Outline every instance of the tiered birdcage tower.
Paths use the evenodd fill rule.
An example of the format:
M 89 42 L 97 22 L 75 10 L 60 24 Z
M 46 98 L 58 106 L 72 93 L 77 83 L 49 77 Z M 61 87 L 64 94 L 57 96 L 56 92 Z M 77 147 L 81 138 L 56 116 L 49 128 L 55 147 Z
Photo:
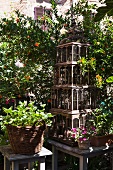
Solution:
M 71 39 L 73 41 L 69 42 L 64 42 L 64 43 L 57 46 L 57 50 L 56 63 L 54 69 L 54 84 L 51 91 L 51 110 L 50 110 L 54 115 L 53 121 L 53 125 L 50 130 L 50 137 L 61 142 L 62 142 L 73 145 L 73 143 L 69 135 L 69 132 L 71 128 L 78 127 L 85 124 L 85 119 L 87 114 L 96 108 L 98 99 L 97 96 L 97 89 L 93 84 L 93 78 L 89 71 L 87 71 L 83 76 L 82 71 L 79 61 L 81 60 L 82 56 L 83 57 L 87 58 L 88 52 L 88 50 L 90 46 L 90 44 L 86 43 L 80 43 Z M 78 39 L 79 35 L 77 38 Z

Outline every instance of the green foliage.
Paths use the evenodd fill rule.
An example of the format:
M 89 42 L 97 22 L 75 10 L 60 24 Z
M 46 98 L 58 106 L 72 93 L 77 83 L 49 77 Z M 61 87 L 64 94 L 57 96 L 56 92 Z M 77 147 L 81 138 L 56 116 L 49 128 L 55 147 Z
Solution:
M 93 14 L 93 10 L 97 9 L 97 6 L 95 5 L 90 5 L 89 6 L 88 1 L 80 0 L 72 9 L 69 14 L 70 14 L 72 10 L 73 18 L 77 19 L 76 20 L 76 22 L 84 32 L 85 40 L 86 43 L 87 41 L 90 45 L 87 57 L 81 56 L 81 58 L 79 61 L 82 70 L 82 74 L 84 74 L 89 71 L 89 73 L 91 73 L 94 84 L 96 86 L 102 89 L 102 92 L 108 84 L 108 83 L 106 80 L 111 76 L 112 76 L 113 69 L 112 65 L 113 61 L 113 51 L 112 53 L 113 45 L 112 41 L 113 39 L 113 23 L 109 18 L 104 20 L 103 22 L 95 22 Z M 79 20 L 79 16 L 83 16 L 83 20 L 81 21 Z M 76 29 L 77 28 L 77 24 L 75 27 L 72 28 Z
M 80 65 L 80 67 L 82 71 L 82 75 L 83 75 L 90 70 L 90 72 L 93 71 L 95 71 L 96 62 L 95 58 L 90 58 L 90 59 L 85 57 L 81 57 L 81 58 L 78 62 Z
M 30 102 L 27 106 L 25 102 L 19 102 L 19 105 L 15 108 L 17 109 L 13 109 L 13 107 L 11 107 L 7 109 L 8 108 L 3 108 L 3 109 L 6 114 L 6 115 L 0 117 L 1 119 L 1 125 L 5 125 L 10 124 L 14 126 L 30 126 L 37 125 L 35 126 L 42 125 L 44 120 L 45 124 L 46 124 L 50 126 L 51 125 L 51 121 L 52 115 L 51 113 L 45 113 L 45 104 L 42 104 L 40 107 L 40 109 L 36 108 L 38 107 L 34 105 L 34 102 Z
M 30 18 L 20 14 L 17 10 L 14 16 L 13 14 L 10 18 L 2 18 L 0 22 L 0 86 L 0 101 L 12 98 L 17 98 L 14 96 L 22 96 L 31 92 L 35 94 L 37 101 L 47 100 L 50 96 L 50 90 L 53 83 L 53 66 L 55 62 L 56 52 L 55 47 L 60 43 L 62 39 L 68 37 L 69 33 L 72 28 L 72 20 L 77 22 L 73 28 L 73 32 L 79 27 L 84 31 L 85 41 L 90 43 L 91 45 L 89 48 L 89 55 L 84 59 L 85 63 L 80 63 L 83 73 L 90 71 L 95 83 L 95 85 L 101 88 L 105 87 L 109 81 L 105 81 L 112 75 L 112 63 L 113 58 L 112 53 L 113 45 L 112 41 L 113 37 L 113 26 L 112 21 L 106 20 L 103 24 L 103 28 L 101 28 L 100 23 L 95 23 L 93 15 L 91 17 L 92 10 L 97 8 L 96 5 L 89 5 L 87 0 L 80 0 L 77 4 L 73 6 L 63 15 L 58 15 L 57 3 L 53 0 L 51 0 L 52 7 L 51 12 L 43 16 L 43 19 L 39 18 L 35 21 Z M 42 24 L 45 22 L 49 31 L 42 31 Z M 61 33 L 62 27 L 66 30 L 63 34 Z M 81 22 L 78 18 L 83 15 L 83 19 Z M 81 59 L 85 58 L 83 55 Z M 54 21 L 52 17 L 52 16 L 54 16 Z
M 104 6 L 102 2 L 102 6 L 97 9 L 97 14 L 96 14 L 94 19 L 95 21 L 96 22 L 101 20 L 105 17 L 106 13 L 108 16 L 113 16 L 113 1 L 111 0 L 105 0 L 104 2 Z
M 60 16 L 58 16 L 56 6 L 54 3 L 53 8 L 54 8 L 53 12 L 56 18 L 56 22 L 53 23 L 54 27 L 56 31 L 56 34 L 59 35 L 61 27 L 63 26 L 66 31 L 65 35 L 60 36 L 57 42 L 57 43 L 61 41 L 61 39 L 65 38 L 70 36 L 71 37 L 69 33 L 73 30 L 73 36 L 76 36 L 76 30 L 79 29 L 83 30 L 85 39 L 83 41 L 90 43 L 89 52 L 87 57 L 81 56 L 80 60 L 77 62 L 80 64 L 82 71 L 82 75 L 85 75 L 86 72 L 89 72 L 92 76 L 94 84 L 95 85 L 100 88 L 103 88 L 106 84 L 106 80 L 110 75 L 111 77 L 112 63 L 112 52 L 110 53 L 106 47 L 108 45 L 109 41 L 112 42 L 112 37 L 110 37 L 110 34 L 112 34 L 112 28 L 109 27 L 109 20 L 104 23 L 106 31 L 105 31 L 101 28 L 100 23 L 95 23 L 94 21 L 94 17 L 95 16 L 91 15 L 92 11 L 96 9 L 97 7 L 95 4 L 89 5 L 88 2 L 89 1 L 81 0 L 78 3 L 71 7 L 64 17 Z M 79 16 L 83 16 L 83 20 L 79 20 Z M 112 44 L 111 42 L 109 49 L 112 51 Z M 55 35 L 53 30 L 53 35 Z M 50 28 L 51 32 L 53 29 L 51 30 Z M 70 19 L 71 16 L 71 21 Z
M 53 74 L 52 74 L 55 52 L 55 43 L 51 40 L 51 36 L 49 33 L 45 32 L 41 29 L 41 24 L 40 20 L 36 20 L 36 21 L 29 17 L 22 15 L 17 11 L 16 10 L 15 15 L 13 15 L 9 18 L 2 18 L 0 21 L 0 94 L 1 98 L 0 100 L 4 100 L 8 98 L 14 98 L 18 95 L 22 96 L 30 92 L 34 93 L 36 97 L 36 98 L 39 102 L 45 98 L 47 100 L 48 96 L 50 96 L 50 88 L 52 84 L 52 78 Z
M 67 34 L 66 33 L 64 34 L 61 33 L 61 29 L 64 28 L 68 31 L 68 29 L 69 29 L 71 25 L 70 16 L 71 11 L 70 10 L 72 9 L 67 10 L 69 11 L 64 14 L 66 15 L 61 14 L 60 16 L 59 13 L 56 2 L 54 1 L 56 0 L 51 0 L 51 2 L 50 0 L 51 4 L 52 8 L 51 11 L 53 17 L 50 16 L 52 15 L 47 14 L 46 17 L 46 22 L 48 26 L 49 30 L 48 31 L 55 43 L 57 46 L 60 43 L 63 38 L 67 37 Z
M 41 18 L 39 18 L 35 21 L 28 17 L 22 15 L 17 11 L 15 15 L 9 18 L 5 18 L 1 19 L 0 24 L 0 88 L 0 101 L 13 98 L 18 95 L 22 96 L 30 92 L 34 93 L 38 102 L 45 100 L 50 96 L 50 90 L 53 83 L 53 66 L 55 62 L 56 52 L 56 46 L 60 43 L 62 39 L 70 35 L 70 30 L 74 29 L 73 32 L 78 29 L 78 27 L 84 31 L 85 41 L 86 42 L 90 43 L 87 59 L 82 56 L 79 62 L 81 66 L 84 75 L 86 71 L 87 72 L 91 73 L 94 85 L 102 89 L 102 92 L 106 92 L 104 90 L 111 82 L 113 71 L 112 63 L 113 63 L 113 23 L 110 19 L 104 20 L 103 24 L 102 22 L 95 23 L 94 16 L 91 16 L 92 10 L 98 8 L 94 5 L 88 5 L 88 1 L 84 0 L 80 0 L 76 5 L 71 7 L 68 12 L 65 13 L 65 15 L 58 15 L 58 11 L 56 3 L 54 0 L 51 0 L 52 6 L 52 14 L 54 17 L 54 21 L 50 14 L 44 15 L 44 20 Z M 49 31 L 42 31 L 42 25 L 45 21 Z M 62 27 L 66 30 L 64 34 L 61 33 Z M 83 19 L 81 22 L 78 18 L 83 15 Z M 73 24 L 72 21 L 77 23 L 72 27 Z M 107 96 L 100 96 L 104 98 Z
M 64 161 L 66 162 L 64 162 L 67 166 L 66 170 L 79 170 L 79 158 L 76 157 L 68 154 L 65 154 L 65 158 Z
M 108 83 L 113 83 L 113 76 L 111 76 L 107 78 L 106 81 Z
M 103 101 L 101 102 L 99 107 L 93 112 L 87 116 L 87 122 L 88 126 L 93 125 L 95 126 L 97 135 L 101 136 L 102 135 L 112 134 L 113 132 L 113 99 L 110 97 L 107 98 Z
M 113 51 L 112 53 L 113 45 L 112 41 L 113 37 L 113 22 L 109 19 L 107 19 L 101 23 L 102 22 L 96 23 L 94 21 L 94 17 L 92 17 L 92 18 L 89 22 L 89 23 L 93 23 L 88 27 L 88 33 L 86 29 L 85 34 L 86 36 L 88 41 L 91 45 L 89 49 L 88 59 L 94 58 L 96 63 L 94 66 L 95 72 L 93 77 L 95 80 L 95 85 L 100 88 L 102 89 L 106 87 L 108 84 L 108 82 L 106 80 L 111 76 L 112 76 L 113 69 L 112 65 L 113 61 Z M 88 23 L 88 20 L 87 21 Z

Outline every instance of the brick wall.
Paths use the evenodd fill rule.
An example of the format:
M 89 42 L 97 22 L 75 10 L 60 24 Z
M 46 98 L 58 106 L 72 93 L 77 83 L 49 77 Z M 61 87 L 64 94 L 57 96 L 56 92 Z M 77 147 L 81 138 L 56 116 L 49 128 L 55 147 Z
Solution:
M 20 12 L 25 14 L 29 16 L 32 16 L 33 18 L 34 14 L 34 7 L 36 4 L 36 0 L 0 0 L 0 17 L 3 17 L 5 12 L 7 15 L 11 15 L 9 14 L 11 13 L 15 10 L 20 10 Z
M 3 16 L 4 14 L 4 12 L 8 12 L 9 13 L 11 9 L 10 5 L 9 4 L 9 0 L 1 0 L 0 3 L 0 16 Z
M 43 0 L 45 1 L 41 0 L 0 0 L 0 17 L 3 17 L 5 12 L 7 15 L 11 15 L 9 14 L 16 9 L 19 9 L 20 11 L 20 12 L 32 17 L 33 19 L 34 17 L 34 8 L 38 6 L 43 2 L 47 4 L 46 7 L 47 8 L 48 8 L 47 5 L 49 6 L 49 0 Z M 57 2 L 61 2 L 61 4 L 59 4 L 60 9 L 59 7 L 59 9 L 61 12 L 65 12 L 65 7 L 67 10 L 67 6 L 70 5 L 70 1 L 72 0 L 60 0 Z M 98 0 L 89 0 L 89 2 L 94 3 L 94 2 L 98 2 Z M 73 0 L 74 2 L 79 0 Z

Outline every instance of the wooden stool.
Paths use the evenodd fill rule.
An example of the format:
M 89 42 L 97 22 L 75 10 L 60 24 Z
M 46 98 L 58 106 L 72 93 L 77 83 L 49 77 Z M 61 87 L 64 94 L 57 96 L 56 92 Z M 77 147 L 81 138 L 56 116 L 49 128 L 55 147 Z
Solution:
M 77 147 L 72 147 L 61 143 L 53 140 L 48 140 L 48 143 L 52 145 L 52 153 L 53 151 L 52 160 L 52 170 L 58 170 L 58 150 L 64 153 L 67 153 L 68 154 L 76 157 L 79 158 L 79 170 L 88 170 L 88 158 L 89 158 L 103 154 L 103 155 L 107 153 L 110 153 L 112 155 L 112 159 L 111 166 L 112 166 L 111 170 L 113 170 L 113 144 L 109 146 L 94 147 L 90 147 L 90 148 L 86 150 L 82 150 Z
M 4 170 L 10 170 L 10 167 L 12 168 L 11 170 L 19 170 L 19 164 L 29 163 L 28 164 L 28 169 L 30 170 L 31 168 L 31 162 L 33 162 L 38 161 L 39 163 L 39 170 L 45 170 L 45 160 L 46 156 L 51 155 L 52 155 L 52 152 L 49 150 L 43 147 L 42 146 L 42 150 L 38 153 L 33 155 L 26 155 L 14 154 L 10 146 L 11 145 L 7 145 L 3 146 L 0 146 L 0 152 L 3 154 L 4 158 Z

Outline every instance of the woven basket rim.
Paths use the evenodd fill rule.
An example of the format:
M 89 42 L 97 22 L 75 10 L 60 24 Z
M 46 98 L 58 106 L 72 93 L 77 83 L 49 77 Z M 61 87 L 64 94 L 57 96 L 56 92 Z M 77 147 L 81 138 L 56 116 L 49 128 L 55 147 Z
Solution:
M 45 130 L 46 128 L 46 126 L 44 120 L 43 123 L 42 121 L 43 125 L 34 125 L 36 124 L 32 125 L 20 126 L 17 125 L 7 124 L 4 126 L 9 127 L 10 126 L 18 128 L 27 128 L 40 127 L 44 127 Z

